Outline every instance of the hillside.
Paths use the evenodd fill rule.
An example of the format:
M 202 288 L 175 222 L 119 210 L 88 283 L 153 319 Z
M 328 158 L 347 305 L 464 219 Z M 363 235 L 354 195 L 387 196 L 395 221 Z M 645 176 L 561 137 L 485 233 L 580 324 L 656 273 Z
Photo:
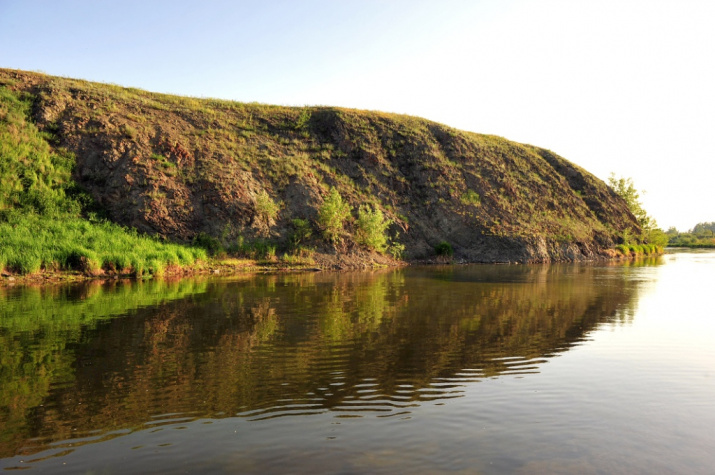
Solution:
M 357 217 L 361 205 L 368 205 L 392 221 L 387 231 L 394 253 L 410 261 L 435 259 L 437 244 L 449 243 L 457 260 L 473 262 L 539 262 L 585 260 L 614 255 L 611 249 L 626 235 L 639 235 L 638 225 L 623 201 L 599 179 L 548 150 L 491 136 L 461 131 L 423 119 L 401 115 L 327 107 L 284 107 L 172 96 L 134 89 L 26 72 L 0 69 L 0 87 L 31 103 L 28 120 L 39 130 L 51 149 L 71 160 L 71 179 L 94 200 L 94 209 L 116 223 L 179 243 L 201 242 L 238 252 L 261 245 L 286 253 L 299 249 L 325 268 L 395 263 L 389 252 L 374 252 L 359 239 Z M 333 187 L 349 205 L 352 213 L 334 242 L 324 239 L 318 221 L 319 210 Z M 4 189 L 22 188 L 8 183 L 14 178 L 4 175 Z

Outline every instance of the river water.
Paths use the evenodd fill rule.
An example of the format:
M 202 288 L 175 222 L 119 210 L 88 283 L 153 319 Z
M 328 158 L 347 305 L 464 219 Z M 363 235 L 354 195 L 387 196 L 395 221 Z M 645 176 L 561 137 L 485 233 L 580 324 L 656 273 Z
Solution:
M 297 274 L 163 282 L 119 282 L 35 288 L 0 288 L 0 469 L 46 473 L 540 473 L 713 473 L 715 454 L 715 251 L 673 252 L 657 259 L 620 264 L 420 267 L 373 272 Z

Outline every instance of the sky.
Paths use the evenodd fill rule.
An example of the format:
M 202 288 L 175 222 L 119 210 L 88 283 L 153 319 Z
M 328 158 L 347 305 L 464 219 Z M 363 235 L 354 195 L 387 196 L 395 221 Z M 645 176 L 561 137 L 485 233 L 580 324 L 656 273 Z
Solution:
M 173 94 L 285 105 L 329 105 L 416 115 L 468 131 L 491 134 L 547 148 L 605 180 L 612 174 L 631 178 L 642 193 L 642 204 L 664 230 L 673 225 L 683 232 L 700 222 L 715 221 L 715 47 L 715 0 L 638 1 L 508 0 L 305 0 L 282 1 L 162 0 L 0 0 L 0 67 L 35 71 Z

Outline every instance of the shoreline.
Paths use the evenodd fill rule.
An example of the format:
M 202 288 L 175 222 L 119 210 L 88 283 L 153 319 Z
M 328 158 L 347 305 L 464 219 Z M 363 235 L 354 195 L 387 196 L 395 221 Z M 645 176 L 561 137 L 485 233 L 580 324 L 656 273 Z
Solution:
M 147 274 L 139 276 L 133 273 L 108 272 L 102 271 L 93 274 L 74 270 L 60 271 L 44 270 L 31 274 L 16 274 L 4 272 L 0 275 L 0 288 L 20 286 L 48 286 L 60 284 L 75 284 L 94 281 L 114 281 L 171 280 L 210 276 L 220 277 L 224 276 L 295 273 L 366 271 L 380 269 L 419 266 L 507 265 L 531 265 L 615 263 L 662 256 L 664 251 L 650 255 L 638 254 L 625 255 L 618 253 L 611 253 L 590 259 L 540 262 L 519 262 L 515 261 L 503 262 L 475 262 L 467 260 L 441 258 L 406 261 L 395 261 L 390 265 L 370 263 L 359 266 L 353 265 L 343 266 L 321 267 L 314 265 L 288 265 L 278 262 L 232 258 L 203 261 L 193 266 L 181 267 L 174 266 L 166 268 L 165 272 L 160 275 Z

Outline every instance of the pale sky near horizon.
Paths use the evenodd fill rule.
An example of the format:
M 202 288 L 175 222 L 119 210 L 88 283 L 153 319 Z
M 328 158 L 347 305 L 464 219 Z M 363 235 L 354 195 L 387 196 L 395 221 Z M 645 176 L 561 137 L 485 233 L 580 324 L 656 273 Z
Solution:
M 175 94 L 287 105 L 331 105 L 417 115 L 465 130 L 491 134 L 547 148 L 605 180 L 611 172 L 633 179 L 637 188 L 646 190 L 641 201 L 660 226 L 688 230 L 699 222 L 715 221 L 715 155 L 712 143 L 715 126 L 715 0 L 655 1 L 492 0 L 486 1 L 355 0 L 263 1 L 174 0 L 112 1 L 80 0 L 0 0 L 0 67 L 30 70 Z

